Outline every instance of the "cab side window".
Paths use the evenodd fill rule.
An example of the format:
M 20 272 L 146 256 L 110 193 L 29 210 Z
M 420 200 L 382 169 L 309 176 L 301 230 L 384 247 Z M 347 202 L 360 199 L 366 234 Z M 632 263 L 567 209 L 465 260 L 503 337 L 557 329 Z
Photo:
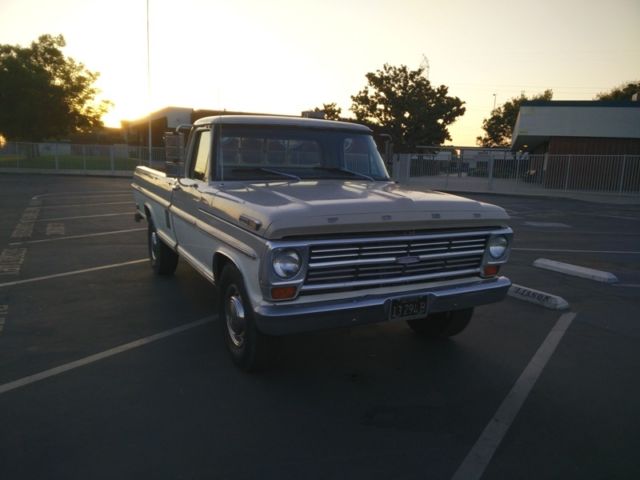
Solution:
M 208 181 L 208 175 L 210 159 L 211 131 L 209 130 L 204 130 L 198 133 L 197 145 L 194 150 L 193 157 L 190 168 L 190 178 L 204 181 Z

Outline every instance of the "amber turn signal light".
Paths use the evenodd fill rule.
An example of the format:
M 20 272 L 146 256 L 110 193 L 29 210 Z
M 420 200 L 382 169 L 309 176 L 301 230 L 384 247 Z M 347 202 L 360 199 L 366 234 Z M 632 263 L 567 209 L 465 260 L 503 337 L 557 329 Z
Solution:
M 273 287 L 271 290 L 271 297 L 275 300 L 284 300 L 293 298 L 296 294 L 296 287 L 292 286 L 288 286 L 284 287 Z
M 491 277 L 497 275 L 499 271 L 500 267 L 499 265 L 486 265 L 484 268 L 483 272 L 485 277 Z

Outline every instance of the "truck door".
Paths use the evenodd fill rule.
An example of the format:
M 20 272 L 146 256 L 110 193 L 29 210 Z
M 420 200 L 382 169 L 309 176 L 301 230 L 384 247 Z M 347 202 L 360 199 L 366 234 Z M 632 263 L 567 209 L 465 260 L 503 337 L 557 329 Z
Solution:
M 215 243 L 211 236 L 203 231 L 197 224 L 202 224 L 202 213 L 200 209 L 205 203 L 203 192 L 209 185 L 212 133 L 211 128 L 203 128 L 195 131 L 187 162 L 187 170 L 184 177 L 178 183 L 172 199 L 171 213 L 181 254 L 210 279 L 212 274 L 212 261 Z

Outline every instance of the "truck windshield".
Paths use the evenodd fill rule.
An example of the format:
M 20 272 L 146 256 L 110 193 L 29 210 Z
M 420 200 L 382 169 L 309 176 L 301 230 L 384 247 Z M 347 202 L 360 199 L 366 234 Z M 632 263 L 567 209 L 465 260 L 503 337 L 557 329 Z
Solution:
M 384 181 L 389 179 L 385 166 L 371 135 L 345 130 L 327 130 L 284 127 L 235 126 L 222 125 L 219 129 L 216 143 L 215 164 L 215 181 L 287 180 L 294 181 L 312 179 L 355 179 L 367 181 Z

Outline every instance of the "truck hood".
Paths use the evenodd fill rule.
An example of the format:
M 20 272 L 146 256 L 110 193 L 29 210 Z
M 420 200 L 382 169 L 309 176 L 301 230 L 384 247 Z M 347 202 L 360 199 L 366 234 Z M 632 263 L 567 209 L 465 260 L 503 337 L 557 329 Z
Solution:
M 209 205 L 217 215 L 245 229 L 269 239 L 279 239 L 287 237 L 325 234 L 428 229 L 505 225 L 509 217 L 502 208 L 492 205 L 436 191 L 414 191 L 405 189 L 393 183 L 329 180 L 316 180 L 295 182 L 211 185 L 207 196 Z

